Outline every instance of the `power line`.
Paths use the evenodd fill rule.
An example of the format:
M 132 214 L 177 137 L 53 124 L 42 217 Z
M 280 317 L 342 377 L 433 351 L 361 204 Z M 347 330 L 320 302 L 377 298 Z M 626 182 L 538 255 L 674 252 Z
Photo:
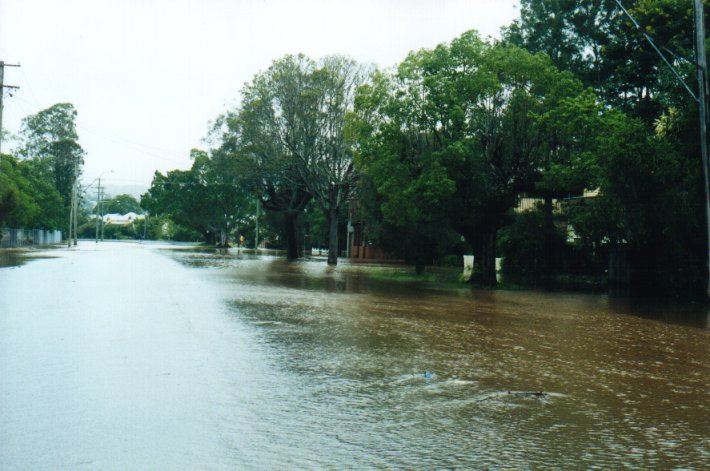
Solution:
M 165 155 L 159 155 L 154 152 L 143 149 L 141 147 L 151 148 L 161 152 L 165 152 L 171 154 L 174 152 L 172 151 L 161 149 L 143 144 L 133 143 L 125 138 L 115 137 L 110 137 L 88 128 L 82 125 L 77 125 L 78 128 L 104 140 L 142 154 L 161 160 L 173 163 L 183 163 L 184 159 L 173 155 L 170 157 L 166 157 Z
M 21 72 L 24 78 L 26 84 L 34 101 L 38 108 L 41 108 L 39 104 L 39 101 L 35 93 L 27 75 L 24 71 L 24 69 L 21 69 Z
M 77 123 L 76 126 L 79 129 L 99 138 L 125 148 L 142 154 L 151 157 L 171 163 L 184 163 L 184 159 L 175 155 L 174 151 L 163 149 L 134 141 L 118 136 L 112 136 L 107 134 Z M 18 100 L 34 108 L 30 114 L 41 111 L 41 106 L 31 102 L 21 97 L 17 97 Z M 165 155 L 160 155 L 156 151 L 171 155 L 169 157 Z
M 694 93 L 684 79 L 658 47 L 655 43 L 654 39 L 643 29 L 637 21 L 628 11 L 623 5 L 620 0 L 615 0 L 619 7 L 630 20 L 638 31 L 639 31 L 671 71 L 679 82 L 684 86 L 687 91 L 697 103 L 701 99 Z M 676 55 L 670 51 L 669 51 L 672 55 Z

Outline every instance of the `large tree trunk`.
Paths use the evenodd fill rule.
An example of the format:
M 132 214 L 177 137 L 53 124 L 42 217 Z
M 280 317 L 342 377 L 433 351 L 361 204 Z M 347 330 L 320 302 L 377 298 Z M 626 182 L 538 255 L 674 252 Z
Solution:
M 286 242 L 287 252 L 287 260 L 295 260 L 299 258 L 297 236 L 297 221 L 298 215 L 291 212 L 284 212 L 284 234 Z
M 474 249 L 475 262 L 474 276 L 471 277 L 471 282 L 478 283 L 487 286 L 493 287 L 497 285 L 496 273 L 495 252 L 496 238 L 498 227 L 481 228 L 473 237 L 468 240 L 473 240 L 472 245 Z
M 332 208 L 327 211 L 327 216 L 329 227 L 329 242 L 328 265 L 337 265 L 338 261 L 338 254 L 339 250 L 338 245 L 338 211 L 336 208 Z

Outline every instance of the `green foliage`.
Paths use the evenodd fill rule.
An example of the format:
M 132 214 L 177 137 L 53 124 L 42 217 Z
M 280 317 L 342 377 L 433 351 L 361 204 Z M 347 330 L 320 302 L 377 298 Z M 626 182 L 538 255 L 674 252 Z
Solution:
M 8 155 L 0 155 L 0 225 L 30 228 L 61 229 L 68 219 L 72 187 L 78 177 L 83 160 L 83 151 L 77 142 L 78 137 L 75 128 L 76 111 L 71 104 L 64 103 L 55 105 L 34 115 L 26 117 L 23 121 L 20 137 L 21 146 L 18 151 L 19 159 Z
M 690 104 L 689 98 L 643 36 L 622 12 L 614 0 L 521 0 L 521 18 L 506 29 L 505 40 L 534 52 L 545 52 L 559 68 L 572 72 L 586 84 L 593 87 L 604 101 L 629 114 L 641 118 L 649 124 L 670 104 Z M 692 65 L 693 12 L 692 3 L 684 0 L 626 0 L 622 2 L 643 28 L 669 56 L 677 68 L 691 80 L 695 71 Z M 676 60 L 681 57 L 688 60 Z
M 143 214 L 143 209 L 137 199 L 131 195 L 125 194 L 121 194 L 103 202 L 103 214 L 126 214 L 130 212 L 133 212 L 137 214 Z M 91 211 L 96 214 L 97 208 L 95 208 Z
M 262 207 L 269 213 L 277 213 L 268 218 L 280 226 L 280 241 L 286 244 L 288 259 L 298 258 L 300 245 L 298 237 L 299 218 L 312 197 L 301 177 L 303 170 L 302 161 L 309 158 L 315 151 L 315 123 L 313 117 L 315 113 L 315 94 L 308 86 L 308 78 L 313 72 L 314 62 L 302 55 L 285 57 L 273 63 L 266 72 L 256 75 L 253 80 L 242 89 L 242 98 L 240 107 L 220 117 L 215 124 L 212 133 L 219 142 L 219 146 L 214 152 L 215 158 L 220 162 L 225 172 L 233 177 L 235 184 L 239 185 L 261 200 Z
M 10 155 L 2 154 L 0 158 L 0 227 L 36 228 L 55 229 L 62 227 L 63 219 L 63 211 L 61 198 L 53 183 L 43 171 L 41 162 L 29 161 L 19 161 Z
M 513 222 L 502 229 L 497 241 L 500 254 L 503 259 L 502 269 L 504 274 L 532 278 L 539 278 L 544 272 L 543 268 L 547 262 L 545 250 L 546 223 L 544 212 L 540 208 L 514 215 Z M 556 260 L 560 263 L 564 252 L 566 234 L 559 228 L 555 227 L 553 234 L 553 248 Z M 559 265 L 553 272 L 559 271 L 561 267 Z
M 515 203 L 520 192 L 533 191 L 543 172 L 554 164 L 563 165 L 571 159 L 572 149 L 560 157 L 563 136 L 552 123 L 561 112 L 555 110 L 582 98 L 582 85 L 569 74 L 558 71 L 543 54 L 534 55 L 517 47 L 484 41 L 474 32 L 467 32 L 447 45 L 410 54 L 393 75 L 377 74 L 371 86 L 361 88 L 357 101 L 360 143 L 357 165 L 373 180 L 382 200 L 381 211 L 386 221 L 418 240 L 429 240 L 429 245 L 442 238 L 436 232 L 448 227 L 465 237 L 481 262 L 481 282 L 495 285 L 495 236 L 504 221 L 504 215 Z
M 571 204 L 568 213 L 575 230 L 582 238 L 578 244 L 591 252 L 610 245 L 628 255 L 631 271 L 631 285 L 643 292 L 665 293 L 702 292 L 707 250 L 703 186 L 700 169 L 697 107 L 686 91 L 637 29 L 613 0 L 594 0 L 587 2 L 572 0 L 521 0 L 521 19 L 508 29 L 505 40 L 534 52 L 543 51 L 549 54 L 555 64 L 570 71 L 596 91 L 600 105 L 588 106 L 582 101 L 559 116 L 550 116 L 552 127 L 567 133 L 568 128 L 577 136 L 568 154 L 572 157 L 552 166 L 536 187 L 541 191 L 559 190 L 586 180 L 590 188 L 598 187 L 600 196 Z M 693 48 L 693 4 L 683 0 L 629 0 L 623 2 L 631 14 L 664 52 L 688 83 L 694 83 Z
M 601 196 L 591 201 L 570 208 L 570 220 L 587 245 L 611 244 L 622 245 L 627 248 L 634 277 L 633 285 L 646 293 L 650 287 L 657 293 L 680 293 L 696 289 L 702 285 L 704 266 L 704 229 L 702 177 L 699 159 L 695 156 L 685 156 L 679 150 L 679 146 L 671 140 L 657 137 L 643 122 L 617 114 L 610 118 L 609 125 L 599 139 L 598 159 Z
M 267 211 L 281 213 L 276 219 L 283 221 L 282 234 L 287 246 L 288 258 L 297 258 L 301 247 L 299 218 L 312 198 L 327 215 L 330 251 L 329 263 L 337 263 L 339 222 L 342 210 L 349 201 L 354 181 L 351 134 L 347 124 L 353 105 L 355 90 L 365 79 L 365 70 L 350 59 L 340 56 L 330 56 L 316 62 L 302 55 L 290 55 L 273 62 L 267 71 L 259 74 L 242 90 L 242 100 L 239 108 L 219 118 L 212 133 L 220 139 L 220 146 L 215 152 L 231 169 L 231 173 L 247 188 L 259 197 Z
M 73 105 L 69 103 L 60 103 L 23 119 L 20 135 L 22 143 L 19 153 L 20 157 L 41 163 L 41 170 L 53 179 L 55 187 L 63 199 L 67 215 L 70 203 L 72 186 L 80 174 L 83 163 L 84 151 L 78 143 L 78 138 L 75 121 L 77 113 Z
M 173 170 L 164 175 L 156 171 L 150 190 L 142 198 L 141 205 L 149 211 L 152 216 L 169 216 L 174 222 L 188 230 L 203 234 L 206 240 L 222 246 L 226 246 L 233 231 L 250 213 L 249 201 L 246 192 L 240 187 L 232 184 L 228 176 L 218 170 L 216 161 L 203 151 L 193 150 L 191 154 L 193 161 L 193 166 L 189 171 Z

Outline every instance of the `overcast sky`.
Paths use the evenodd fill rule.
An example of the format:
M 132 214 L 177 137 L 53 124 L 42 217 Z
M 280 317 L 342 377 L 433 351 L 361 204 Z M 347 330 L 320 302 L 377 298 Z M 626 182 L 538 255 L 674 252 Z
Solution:
M 148 187 L 155 171 L 190 168 L 189 150 L 194 147 L 203 147 L 209 121 L 236 104 L 241 86 L 277 58 L 290 53 L 303 53 L 315 59 L 334 52 L 348 55 L 359 61 L 387 68 L 401 61 L 409 51 L 445 43 L 467 30 L 476 29 L 486 36 L 497 36 L 501 26 L 509 24 L 518 14 L 518 0 L 311 0 L 0 0 L 0 59 L 23 67 L 5 69 L 5 83 L 22 87 L 10 98 L 5 93 L 4 128 L 13 134 L 19 131 L 21 118 L 60 102 L 70 102 L 77 108 L 79 141 L 87 153 L 83 178 L 87 183 L 106 171 L 104 178 L 114 185 L 141 185 Z M 4 151 L 13 144 L 3 144 Z

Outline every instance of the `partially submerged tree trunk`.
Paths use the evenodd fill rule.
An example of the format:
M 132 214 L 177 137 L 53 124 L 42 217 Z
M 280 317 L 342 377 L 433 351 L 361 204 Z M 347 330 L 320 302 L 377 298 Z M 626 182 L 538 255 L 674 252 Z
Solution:
M 337 207 L 331 207 L 326 214 L 329 226 L 329 242 L 328 265 L 337 265 L 338 261 L 338 254 L 339 250 L 338 245 L 338 211 Z
M 417 261 L 415 264 L 415 271 L 416 275 L 421 275 L 424 273 L 425 269 L 425 265 L 423 261 Z
M 492 227 L 482 228 L 474 235 L 466 237 L 470 242 L 474 250 L 474 273 L 470 280 L 471 282 L 480 284 L 485 286 L 494 287 L 497 285 L 496 272 L 495 249 L 498 227 Z
M 298 244 L 297 239 L 297 225 L 298 213 L 287 211 L 284 214 L 284 233 L 286 242 L 287 254 L 287 260 L 295 260 L 299 258 Z

